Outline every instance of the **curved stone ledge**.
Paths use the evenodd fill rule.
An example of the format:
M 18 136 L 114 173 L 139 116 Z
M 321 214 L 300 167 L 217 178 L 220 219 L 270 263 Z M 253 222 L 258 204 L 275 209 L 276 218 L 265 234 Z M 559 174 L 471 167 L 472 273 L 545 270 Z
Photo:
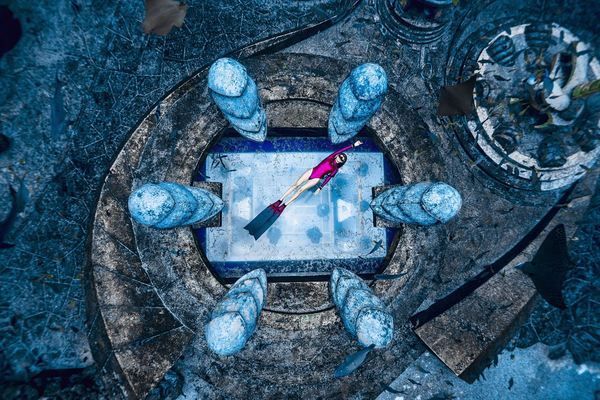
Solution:
M 133 397 L 144 397 L 153 385 L 158 382 L 181 354 L 183 347 L 192 337 L 192 332 L 187 328 L 165 308 L 150 278 L 143 268 L 136 249 L 131 221 L 125 212 L 135 165 L 139 159 L 141 148 L 144 140 L 143 135 L 133 135 L 118 156 L 105 180 L 98 202 L 90 237 L 90 252 L 88 260 L 88 283 L 87 294 L 88 312 L 92 316 L 90 340 L 95 360 L 106 374 L 118 374 L 123 380 L 122 391 Z M 151 125 L 150 119 L 139 127 L 142 131 Z M 162 349 L 158 353 L 151 349 Z

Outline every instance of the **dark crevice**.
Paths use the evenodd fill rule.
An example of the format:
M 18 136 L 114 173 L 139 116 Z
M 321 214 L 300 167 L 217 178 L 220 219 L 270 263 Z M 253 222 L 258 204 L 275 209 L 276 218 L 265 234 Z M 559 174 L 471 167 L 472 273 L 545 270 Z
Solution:
M 11 10 L 6 6 L 0 6 L 0 58 L 14 48 L 17 43 L 20 39 L 22 35 L 22 30 L 20 21 L 16 18 Z

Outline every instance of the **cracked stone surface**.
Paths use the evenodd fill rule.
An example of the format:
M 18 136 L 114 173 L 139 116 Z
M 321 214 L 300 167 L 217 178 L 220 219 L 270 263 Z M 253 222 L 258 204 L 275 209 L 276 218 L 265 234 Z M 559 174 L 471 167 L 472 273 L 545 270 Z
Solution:
M 141 2 L 68 0 L 31 2 L 4 1 L 21 21 L 25 33 L 15 48 L 0 59 L 0 132 L 10 137 L 12 147 L 0 156 L 0 215 L 8 214 L 8 185 L 23 179 L 31 198 L 6 240 L 17 245 L 12 249 L 0 250 L 1 298 L 0 364 L 2 368 L 3 398 L 38 397 L 40 384 L 48 386 L 46 396 L 61 392 L 79 398 L 117 398 L 123 395 L 114 371 L 128 365 L 134 378 L 151 372 L 140 346 L 150 349 L 157 342 L 142 340 L 136 348 L 126 345 L 137 338 L 129 336 L 112 351 L 97 341 L 99 318 L 110 322 L 111 311 L 101 315 L 93 306 L 85 310 L 84 290 L 91 278 L 83 273 L 90 222 L 103 179 L 133 128 L 173 87 L 216 58 L 271 35 L 324 20 L 349 4 L 330 1 L 283 2 L 191 1 L 185 25 L 165 37 L 147 36 L 140 31 L 143 9 Z M 391 106 L 413 110 L 430 128 L 421 133 L 438 148 L 441 160 L 437 165 L 419 164 L 419 148 L 408 155 L 389 140 L 399 165 L 418 165 L 419 173 L 443 178 L 466 195 L 460 219 L 435 231 L 444 241 L 437 270 L 426 267 L 431 259 L 411 259 L 406 251 L 399 254 L 402 266 L 414 267 L 413 279 L 377 283 L 376 291 L 403 299 L 393 305 L 404 321 L 416 308 L 446 294 L 484 265 L 496 259 L 513 241 L 529 229 L 547 208 L 543 205 L 515 204 L 514 195 L 503 197 L 497 185 L 491 183 L 453 139 L 454 121 L 435 118 L 437 88 L 457 76 L 447 76 L 446 65 L 460 34 L 473 35 L 479 31 L 464 29 L 478 15 L 482 31 L 532 18 L 558 21 L 598 49 L 598 36 L 588 2 L 526 1 L 519 12 L 511 13 L 506 1 L 476 2 L 460 7 L 440 41 L 427 47 L 404 46 L 383 29 L 373 3 L 364 1 L 349 18 L 283 51 L 287 53 L 303 53 L 335 58 L 349 67 L 368 61 L 380 63 L 387 70 L 391 88 L 403 98 Z M 577 362 L 598 359 L 598 340 L 593 337 L 598 315 L 593 312 L 599 293 L 594 281 L 598 275 L 598 201 L 596 196 L 575 234 L 571 249 L 577 265 L 567 285 L 569 311 L 560 313 L 541 302 L 511 345 L 528 346 L 539 341 L 552 345 L 556 355 L 570 350 Z M 115 232 L 97 231 L 98 239 L 106 241 L 106 250 L 129 261 L 117 267 L 93 269 L 104 281 L 119 280 L 122 292 L 106 291 L 94 303 L 118 314 L 114 321 L 123 324 L 122 301 L 130 298 L 156 308 L 165 307 L 140 262 L 135 260 L 134 241 L 113 241 Z M 210 378 L 224 373 L 231 364 L 211 364 L 203 374 L 196 361 L 205 356 L 203 345 L 195 341 L 176 362 L 178 353 L 157 362 L 176 365 L 150 394 L 149 398 L 174 398 L 178 396 L 220 398 L 224 391 Z M 338 323 L 332 328 L 343 342 L 343 350 L 330 343 L 322 346 L 315 335 L 298 341 L 283 354 L 291 366 L 298 358 L 334 365 L 350 347 Z M 406 324 L 399 326 L 397 336 L 405 339 L 399 352 L 378 355 L 373 365 L 393 365 L 380 379 L 387 384 L 425 350 Z M 145 332 L 144 340 L 165 333 L 174 345 L 192 337 L 183 318 L 199 325 L 200 317 L 187 313 L 180 320 L 169 318 L 165 311 L 162 332 Z M 334 385 L 336 394 L 343 397 L 357 396 L 359 382 L 368 398 L 381 392 L 380 381 L 362 385 L 381 371 L 366 369 L 353 382 Z M 299 339 L 293 331 L 316 321 L 301 317 L 292 325 L 281 315 L 272 313 L 273 324 L 288 329 L 287 340 Z M 293 289 L 288 282 L 269 292 L 270 300 L 285 298 Z M 113 182 L 115 193 L 125 197 L 130 189 L 118 173 Z M 300 396 L 273 383 L 264 389 L 274 396 Z M 52 123 L 52 108 L 61 108 L 59 86 L 65 115 L 65 123 Z M 493 213 L 480 213 L 481 196 Z M 146 325 L 127 324 L 133 335 Z M 248 377 L 248 386 L 259 387 L 265 383 Z M 322 121 L 327 117 L 326 109 L 315 113 Z M 92 359 L 90 348 L 106 357 Z M 66 390 L 59 387 L 64 375 L 69 384 Z M 261 355 L 269 348 L 249 348 Z M 408 296 L 418 288 L 427 288 L 415 296 Z M 157 116 L 169 112 L 159 105 Z M 141 394 L 148 388 L 131 386 Z M 569 13 L 561 12 L 558 6 L 571 8 Z M 401 352 L 403 362 L 393 363 Z M 273 104 L 273 110 L 286 105 Z M 299 370 L 310 372 L 305 364 Z M 318 381 L 323 377 L 312 371 Z

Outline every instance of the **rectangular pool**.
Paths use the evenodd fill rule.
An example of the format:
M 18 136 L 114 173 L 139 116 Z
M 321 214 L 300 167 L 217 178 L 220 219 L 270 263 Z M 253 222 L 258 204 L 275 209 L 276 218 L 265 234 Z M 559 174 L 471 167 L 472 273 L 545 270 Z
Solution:
M 375 147 L 366 146 L 348 151 L 348 161 L 318 195 L 308 190 L 288 207 L 266 233 L 256 240 L 243 227 L 267 206 L 275 201 L 308 169 L 316 165 L 338 147 L 330 144 L 323 139 L 302 142 L 303 151 L 291 151 L 296 145 L 286 145 L 286 139 L 271 139 L 271 144 L 260 144 L 267 151 L 228 151 L 232 147 L 217 145 L 216 151 L 208 154 L 202 167 L 205 180 L 222 182 L 225 207 L 222 211 L 222 227 L 203 229 L 199 238 L 207 259 L 218 274 L 225 278 L 238 276 L 257 267 L 265 268 L 270 275 L 317 274 L 329 273 L 335 265 L 349 267 L 356 272 L 371 273 L 387 253 L 390 237 L 386 229 L 373 227 L 373 215 L 369 205 L 372 199 L 372 187 L 385 184 L 385 156 Z

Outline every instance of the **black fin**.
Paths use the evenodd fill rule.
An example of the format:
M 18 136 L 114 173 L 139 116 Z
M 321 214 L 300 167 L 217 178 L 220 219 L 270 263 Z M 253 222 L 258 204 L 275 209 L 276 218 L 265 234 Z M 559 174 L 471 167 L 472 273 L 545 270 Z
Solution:
M 269 205 L 251 221 L 243 228 L 247 230 L 252 234 L 256 230 L 260 228 L 275 212 Z
M 273 212 L 269 219 L 268 219 L 259 227 L 252 232 L 251 233 L 255 238 L 257 240 L 269 229 L 278 218 L 280 214 L 273 211 Z

